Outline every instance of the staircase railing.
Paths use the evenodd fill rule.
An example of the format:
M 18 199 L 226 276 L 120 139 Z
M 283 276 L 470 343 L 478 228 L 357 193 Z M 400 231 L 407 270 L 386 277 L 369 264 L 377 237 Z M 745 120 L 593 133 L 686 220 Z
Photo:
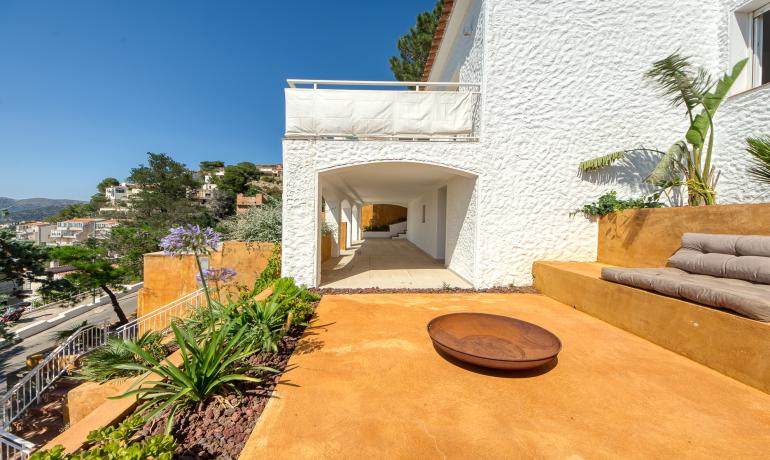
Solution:
M 173 319 L 187 317 L 205 302 L 205 291 L 200 289 L 176 300 L 148 314 L 137 318 L 111 331 L 107 323 L 99 325 L 86 325 L 80 328 L 51 352 L 36 366 L 25 375 L 5 394 L 0 399 L 0 459 L 26 459 L 34 448 L 34 444 L 7 432 L 12 422 L 20 418 L 30 406 L 39 402 L 43 392 L 74 365 L 77 358 L 106 344 L 109 337 L 115 336 L 130 340 L 147 331 L 153 330 L 165 334 L 169 329 Z
M 0 430 L 0 459 L 7 460 L 26 460 L 32 453 L 35 447 L 34 444 L 19 437 L 3 430 Z
M 203 304 L 205 304 L 205 293 L 203 289 L 199 289 L 176 300 L 146 315 L 143 315 L 115 329 L 112 333 L 126 340 L 134 340 L 140 335 L 147 331 L 155 331 L 165 334 L 169 330 L 172 320 L 176 318 L 183 318 L 188 316 Z
M 26 374 L 6 393 L 0 399 L 0 428 L 7 430 L 12 422 L 21 416 L 31 405 L 39 402 L 41 394 L 72 366 L 78 357 L 105 344 L 108 333 L 108 327 L 106 323 L 101 325 L 86 325 L 78 329 L 44 358 L 41 362 Z

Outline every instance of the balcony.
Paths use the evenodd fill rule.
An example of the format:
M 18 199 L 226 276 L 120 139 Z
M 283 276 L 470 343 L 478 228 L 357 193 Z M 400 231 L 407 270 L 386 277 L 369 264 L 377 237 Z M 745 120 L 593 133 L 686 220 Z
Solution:
M 286 139 L 374 140 L 463 141 L 478 141 L 480 88 L 479 84 L 453 82 L 394 82 L 372 81 L 301 80 L 290 79 L 285 90 L 286 106 Z

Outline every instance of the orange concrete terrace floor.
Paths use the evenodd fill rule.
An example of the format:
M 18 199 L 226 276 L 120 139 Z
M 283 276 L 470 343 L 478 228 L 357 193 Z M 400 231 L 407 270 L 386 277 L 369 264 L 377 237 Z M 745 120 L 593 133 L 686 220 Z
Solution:
M 770 396 L 669 351 L 544 296 L 532 294 L 379 294 L 365 295 L 325 296 L 318 308 L 318 318 L 290 360 L 290 370 L 258 422 L 240 458 L 496 458 L 768 458 L 770 454 Z M 508 315 L 538 324 L 559 335 L 564 345 L 557 364 L 546 371 L 517 374 L 466 368 L 445 359 L 434 350 L 425 328 L 427 321 L 441 314 L 468 310 Z

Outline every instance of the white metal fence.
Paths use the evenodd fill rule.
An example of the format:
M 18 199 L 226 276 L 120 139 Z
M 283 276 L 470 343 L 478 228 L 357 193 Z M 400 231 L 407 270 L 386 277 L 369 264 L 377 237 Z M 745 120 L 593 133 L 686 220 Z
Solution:
M 75 359 L 85 353 L 104 344 L 108 333 L 107 324 L 101 325 L 87 325 L 80 328 L 51 352 L 36 366 L 16 383 L 0 400 L 0 428 L 8 429 L 11 423 L 18 418 L 33 404 L 39 402 L 42 392 L 69 369 L 74 363 Z
M 129 340 L 133 340 L 145 332 L 150 331 L 154 331 L 165 333 L 169 330 L 173 319 L 187 317 L 198 308 L 205 303 L 205 293 L 203 289 L 199 289 L 176 300 L 146 315 L 141 316 L 136 319 L 117 328 L 112 334 L 119 336 L 124 339 Z
M 106 323 L 99 325 L 87 325 L 80 328 L 51 352 L 10 389 L 0 400 L 0 459 L 25 459 L 34 448 L 34 444 L 7 432 L 12 422 L 20 418 L 30 406 L 39 402 L 43 392 L 74 365 L 77 358 L 105 344 L 110 336 L 115 336 L 131 340 L 147 331 L 155 331 L 166 333 L 174 319 L 187 317 L 205 302 L 205 293 L 202 288 L 176 300 L 148 314 L 135 319 L 111 331 Z
M 0 459 L 7 460 L 23 460 L 28 459 L 35 447 L 34 444 L 10 433 L 0 429 Z

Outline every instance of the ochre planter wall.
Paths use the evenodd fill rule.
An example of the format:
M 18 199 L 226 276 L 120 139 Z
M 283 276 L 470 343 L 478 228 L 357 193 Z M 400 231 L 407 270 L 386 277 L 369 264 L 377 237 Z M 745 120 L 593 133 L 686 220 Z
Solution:
M 140 291 L 138 311 L 139 316 L 147 314 L 199 288 L 196 277 L 198 271 L 195 259 L 192 255 L 180 256 L 171 256 L 158 252 L 144 255 L 144 288 Z M 212 268 L 219 268 L 226 267 L 235 270 L 237 274 L 231 285 L 241 284 L 251 287 L 266 265 L 273 249 L 274 243 L 249 243 L 237 241 L 225 241 L 220 250 L 212 253 L 208 257 L 209 261 L 208 265 Z
M 407 208 L 402 206 L 385 204 L 375 204 L 373 205 L 366 205 L 361 208 L 361 220 L 360 224 L 362 229 L 367 226 L 372 225 L 388 225 L 396 222 L 400 219 L 407 219 Z
M 323 262 L 331 258 L 332 239 L 330 234 L 322 235 L 321 242 L 321 258 L 322 262 Z
M 598 252 L 597 260 L 602 263 L 626 267 L 661 267 L 666 265 L 668 259 L 680 246 L 682 235 L 687 232 L 726 234 L 747 234 L 770 235 L 770 203 L 760 204 L 726 205 L 628 210 L 611 214 L 599 219 Z

